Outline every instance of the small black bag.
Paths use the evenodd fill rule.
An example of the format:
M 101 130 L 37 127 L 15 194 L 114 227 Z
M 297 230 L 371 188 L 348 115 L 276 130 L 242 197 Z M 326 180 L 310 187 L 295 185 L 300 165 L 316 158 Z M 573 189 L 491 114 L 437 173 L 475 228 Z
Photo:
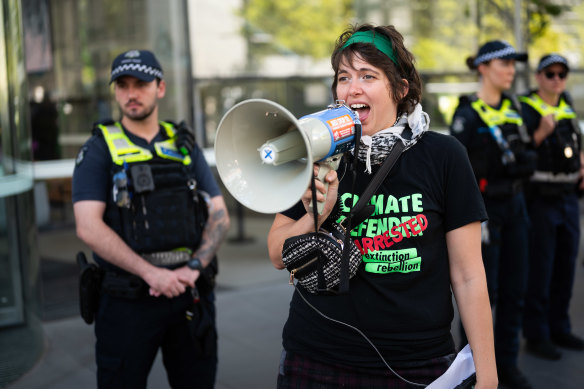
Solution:
M 322 228 L 317 232 L 313 232 L 289 238 L 284 242 L 283 253 L 283 261 L 290 273 L 290 285 L 296 279 L 307 290 L 312 293 L 324 292 L 336 288 L 340 282 L 341 259 L 343 252 L 345 236 L 345 230 L 337 223 L 328 223 L 327 229 Z M 349 239 L 349 279 L 355 275 L 361 261 L 361 254 L 352 239 Z

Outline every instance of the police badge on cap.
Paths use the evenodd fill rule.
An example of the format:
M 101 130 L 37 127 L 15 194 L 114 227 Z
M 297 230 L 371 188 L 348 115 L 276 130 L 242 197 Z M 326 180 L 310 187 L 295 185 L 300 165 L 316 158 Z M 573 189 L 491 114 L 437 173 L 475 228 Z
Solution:
M 130 50 L 117 56 L 112 63 L 110 83 L 122 76 L 133 76 L 143 81 L 150 82 L 157 78 L 159 79 L 163 79 L 163 74 L 161 66 L 153 53 L 147 50 Z

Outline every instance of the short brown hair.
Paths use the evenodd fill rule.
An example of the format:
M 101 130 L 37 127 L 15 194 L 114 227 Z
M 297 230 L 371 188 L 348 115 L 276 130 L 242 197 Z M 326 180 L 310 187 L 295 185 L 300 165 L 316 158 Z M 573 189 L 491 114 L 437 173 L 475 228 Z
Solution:
M 331 57 L 331 62 L 334 73 L 332 88 L 333 98 L 337 99 L 336 89 L 339 66 L 344 61 L 349 61 L 356 56 L 379 68 L 385 73 L 389 80 L 392 98 L 397 105 L 398 114 L 406 113 L 410 114 L 421 100 L 422 94 L 421 78 L 414 65 L 415 60 L 413 54 L 405 48 L 402 35 L 392 26 L 374 26 L 370 24 L 353 25 L 342 33 L 338 39 Z M 370 43 L 356 42 L 343 49 L 343 45 L 356 31 L 370 31 L 372 30 L 377 34 L 382 34 L 390 40 L 397 64 L 392 61 L 388 56 L 380 51 Z M 400 99 L 402 92 L 408 87 L 408 94 Z M 407 79 L 407 84 L 403 81 Z

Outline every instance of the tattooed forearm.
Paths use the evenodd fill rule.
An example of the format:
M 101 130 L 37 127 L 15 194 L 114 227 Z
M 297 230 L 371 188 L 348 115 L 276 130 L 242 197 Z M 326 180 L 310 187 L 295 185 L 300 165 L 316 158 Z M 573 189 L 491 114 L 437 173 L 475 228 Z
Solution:
M 220 207 L 210 214 L 206 225 L 203 234 L 199 247 L 196 251 L 195 255 L 205 264 L 209 263 L 212 258 L 216 253 L 220 245 L 227 234 L 229 227 L 229 218 L 226 209 Z

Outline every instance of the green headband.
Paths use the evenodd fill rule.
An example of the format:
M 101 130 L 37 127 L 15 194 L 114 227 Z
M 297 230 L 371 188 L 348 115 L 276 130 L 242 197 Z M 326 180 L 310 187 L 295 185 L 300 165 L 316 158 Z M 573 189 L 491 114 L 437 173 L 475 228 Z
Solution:
M 368 43 L 372 44 L 380 51 L 390 58 L 390 59 L 397 67 L 398 65 L 397 59 L 393 50 L 391 42 L 385 35 L 381 34 L 376 34 L 374 30 L 367 30 L 365 31 L 358 31 L 353 34 L 346 42 L 342 47 L 341 50 L 343 50 L 350 45 L 359 42 L 364 43 Z

